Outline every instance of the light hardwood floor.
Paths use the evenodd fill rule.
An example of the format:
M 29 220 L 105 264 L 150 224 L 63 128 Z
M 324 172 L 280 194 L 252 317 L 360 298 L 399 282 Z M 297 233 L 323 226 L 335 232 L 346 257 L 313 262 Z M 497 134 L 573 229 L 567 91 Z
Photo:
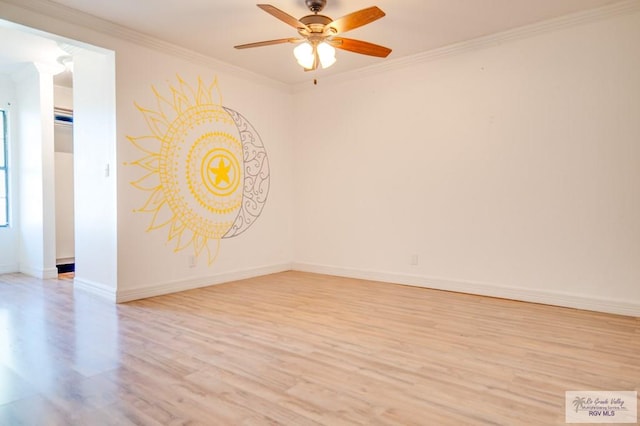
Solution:
M 17 274 L 0 275 L 0 425 L 178 425 L 183 424 L 234 425 L 394 424 L 405 425 L 564 424 L 564 393 L 568 390 L 640 390 L 640 319 L 359 280 L 295 272 L 287 272 L 118 305 L 113 305 L 73 289 L 70 280 L 38 280 Z

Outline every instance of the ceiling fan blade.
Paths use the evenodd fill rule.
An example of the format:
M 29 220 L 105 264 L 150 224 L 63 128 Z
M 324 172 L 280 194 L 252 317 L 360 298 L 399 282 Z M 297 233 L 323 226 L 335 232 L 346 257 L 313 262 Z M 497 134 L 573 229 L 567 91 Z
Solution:
M 328 27 L 335 29 L 339 33 L 349 31 L 372 22 L 385 16 L 384 12 L 376 6 L 372 6 L 346 15 L 331 22 Z
M 243 49 L 250 48 L 259 47 L 278 44 L 289 43 L 296 43 L 301 41 L 304 39 L 294 38 L 284 38 L 282 39 L 270 40 L 245 44 L 234 46 L 234 48 L 239 49 Z
M 383 57 L 387 57 L 392 51 L 392 49 L 364 41 L 346 38 L 335 37 L 328 42 L 336 48 L 370 56 Z
M 267 4 L 258 4 L 257 6 L 266 12 L 289 25 L 297 29 L 306 29 L 307 31 L 311 31 L 307 26 L 294 17 L 279 9 L 271 5 Z

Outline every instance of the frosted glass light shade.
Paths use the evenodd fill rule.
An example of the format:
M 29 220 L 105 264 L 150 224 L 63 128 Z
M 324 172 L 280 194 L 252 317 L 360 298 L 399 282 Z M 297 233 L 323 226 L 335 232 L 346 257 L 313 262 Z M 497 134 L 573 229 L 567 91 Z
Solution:
M 336 62 L 335 53 L 335 48 L 327 43 L 323 42 L 317 46 L 317 50 L 320 60 L 320 62 L 323 68 L 328 68 Z
M 314 61 L 313 47 L 308 42 L 304 42 L 296 47 L 293 51 L 295 57 L 297 61 L 300 65 L 306 69 L 312 69 Z

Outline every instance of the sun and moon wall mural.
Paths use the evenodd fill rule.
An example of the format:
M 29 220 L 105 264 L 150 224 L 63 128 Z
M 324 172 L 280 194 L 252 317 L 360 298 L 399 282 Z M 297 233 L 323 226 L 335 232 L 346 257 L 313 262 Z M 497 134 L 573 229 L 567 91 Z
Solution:
M 142 176 L 130 184 L 141 192 L 141 205 L 133 212 L 149 214 L 148 232 L 164 230 L 167 236 L 167 244 L 172 245 L 175 252 L 187 250 L 194 259 L 204 256 L 209 266 L 214 263 L 219 253 L 221 240 L 238 236 L 251 227 L 261 214 L 267 199 L 270 183 L 270 169 L 266 150 L 257 131 L 242 114 L 223 105 L 217 78 L 206 84 L 200 76 L 192 85 L 177 75 L 177 80 L 163 91 L 151 86 L 155 101 L 154 107 L 144 107 L 135 103 L 147 126 L 148 133 L 141 136 L 126 136 L 141 154 L 139 158 L 124 165 L 139 167 Z

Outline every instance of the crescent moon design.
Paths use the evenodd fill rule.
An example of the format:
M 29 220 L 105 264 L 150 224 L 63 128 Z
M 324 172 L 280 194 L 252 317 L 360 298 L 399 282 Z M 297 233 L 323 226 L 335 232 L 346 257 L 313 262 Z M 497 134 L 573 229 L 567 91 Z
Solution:
M 237 236 L 247 230 L 259 216 L 265 204 L 268 195 L 270 182 L 270 172 L 267 154 L 261 139 L 251 124 L 239 113 L 228 108 L 224 108 L 230 115 L 234 121 L 240 133 L 240 137 L 243 150 L 244 178 L 244 187 L 241 208 L 235 221 L 223 238 L 229 238 Z

